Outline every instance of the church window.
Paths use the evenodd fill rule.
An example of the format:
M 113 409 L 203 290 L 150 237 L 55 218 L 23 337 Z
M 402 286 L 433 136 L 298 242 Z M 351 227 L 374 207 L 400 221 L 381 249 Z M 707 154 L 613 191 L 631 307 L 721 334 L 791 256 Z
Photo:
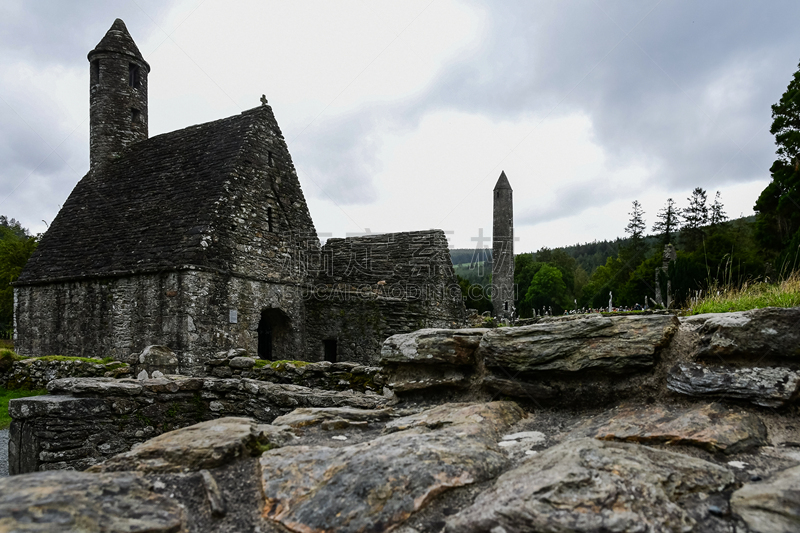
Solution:
M 267 210 L 267 214 L 268 230 L 269 232 L 273 232 L 273 218 L 272 207 L 268 207 Z
M 139 69 L 138 65 L 131 63 L 129 65 L 129 85 L 133 88 L 138 89 L 140 85 L 140 80 Z
M 504 311 L 506 311 L 506 313 L 509 309 L 509 305 L 508 301 L 505 301 L 504 304 Z
M 141 118 L 141 114 L 139 110 L 132 107 L 131 112 L 131 121 L 132 123 L 136 123 L 140 122 Z
M 100 60 L 95 60 L 91 62 L 90 79 L 91 85 L 95 85 L 99 84 L 100 80 Z
M 270 167 L 274 167 L 275 165 L 275 164 L 272 152 L 268 152 L 268 166 Z

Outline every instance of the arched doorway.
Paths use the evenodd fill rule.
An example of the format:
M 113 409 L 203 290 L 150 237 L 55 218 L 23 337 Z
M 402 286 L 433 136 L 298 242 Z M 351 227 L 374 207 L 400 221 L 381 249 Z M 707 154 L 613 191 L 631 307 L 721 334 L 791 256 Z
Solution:
M 290 321 L 288 317 L 282 310 L 275 308 L 270 308 L 262 310 L 257 332 L 258 348 L 258 354 L 259 358 L 269 360 L 277 360 L 286 359 L 290 349 L 291 337 Z

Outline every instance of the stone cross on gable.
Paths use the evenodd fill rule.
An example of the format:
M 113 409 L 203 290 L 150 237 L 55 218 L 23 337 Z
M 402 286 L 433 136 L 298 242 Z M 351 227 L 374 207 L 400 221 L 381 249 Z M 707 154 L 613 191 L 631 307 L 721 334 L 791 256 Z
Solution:
M 266 97 L 263 93 L 260 99 L 260 103 L 261 101 L 262 106 L 266 106 L 268 102 L 267 101 Z

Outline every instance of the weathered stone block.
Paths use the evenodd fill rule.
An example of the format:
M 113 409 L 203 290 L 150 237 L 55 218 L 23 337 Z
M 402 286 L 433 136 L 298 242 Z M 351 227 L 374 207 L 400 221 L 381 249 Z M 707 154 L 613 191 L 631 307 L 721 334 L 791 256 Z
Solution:
M 731 495 L 731 506 L 733 511 L 742 517 L 751 531 L 758 533 L 793 533 L 800 530 L 800 465 L 776 473 L 769 480 L 755 483 L 748 483 Z
M 717 357 L 726 358 L 743 358 L 759 360 L 765 357 L 786 357 L 795 359 L 800 357 L 800 307 L 794 308 L 767 308 L 731 313 L 698 315 L 684 319 L 685 324 L 700 325 L 698 331 L 700 338 L 695 355 L 699 358 Z
M 619 316 L 611 317 L 595 316 L 573 320 L 548 321 L 528 326 L 492 329 L 483 335 L 478 351 L 488 369 L 501 368 L 513 374 L 552 371 L 569 373 L 595 369 L 618 374 L 642 371 L 653 367 L 657 351 L 669 341 L 679 325 L 678 319 L 671 315 L 647 315 L 643 316 Z
M 800 374 L 787 368 L 735 368 L 711 367 L 696 363 L 680 363 L 670 370 L 667 380 L 667 389 L 690 396 L 701 397 L 708 396 L 748 400 L 757 405 L 769 407 L 780 407 L 796 399 L 800 393 Z
M 593 419 L 577 430 L 576 434 L 592 437 L 603 440 L 615 440 L 642 443 L 662 443 L 697 446 L 713 452 L 738 453 L 757 446 L 763 446 L 768 444 L 766 427 L 759 417 L 751 413 L 728 409 L 721 405 L 717 403 L 686 408 L 663 406 L 638 407 L 630 406 L 622 407 Z
M 560 531 L 583 532 L 610 531 L 691 531 L 696 522 L 678 502 L 681 497 L 694 492 L 713 492 L 723 490 L 734 482 L 733 474 L 721 466 L 696 458 L 628 443 L 605 442 L 592 439 L 578 439 L 555 446 L 527 460 L 520 466 L 500 476 L 491 488 L 478 496 L 472 506 L 455 515 L 447 521 L 447 533 L 473 533 L 525 531 Z
M 119 533 L 141 532 L 164 533 L 185 531 L 185 517 L 180 505 L 174 500 L 151 491 L 151 483 L 136 473 L 89 474 L 71 471 L 45 472 L 0 479 L 0 531 L 73 531 Z
M 381 350 L 381 364 L 399 363 L 408 364 L 413 363 L 463 365 L 472 365 L 476 363 L 475 353 L 482 337 L 489 330 L 477 328 L 452 330 L 448 329 L 423 329 L 410 333 L 394 335 L 385 340 Z

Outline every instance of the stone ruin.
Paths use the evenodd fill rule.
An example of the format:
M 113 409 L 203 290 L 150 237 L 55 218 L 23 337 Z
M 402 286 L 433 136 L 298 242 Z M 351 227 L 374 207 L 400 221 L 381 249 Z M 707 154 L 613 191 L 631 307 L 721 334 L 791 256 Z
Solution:
M 24 354 L 111 355 L 119 360 L 36 358 L 0 362 L 0 380 L 5 386 L 47 387 L 49 394 L 10 401 L 9 478 L 0 478 L 0 531 L 196 532 L 219 531 L 301 532 L 508 533 L 519 531 L 787 532 L 800 530 L 800 308 L 679 317 L 672 314 L 538 316 L 518 327 L 461 328 L 464 312 L 442 232 L 436 230 L 318 241 L 283 139 L 268 104 L 237 116 L 147 139 L 146 95 L 148 66 L 119 20 L 90 55 L 92 92 L 92 167 L 70 197 L 15 288 L 18 346 Z M 496 189 L 508 196 L 499 213 L 511 213 L 511 188 Z M 495 226 L 513 248 L 513 226 L 500 231 Z M 509 272 L 498 270 L 498 285 L 504 285 Z
M 48 395 L 11 401 L 10 466 L 13 477 L 0 480 L 0 526 L 22 531 L 81 525 L 83 531 L 399 531 L 403 532 L 618 531 L 753 532 L 796 531 L 800 513 L 795 495 L 800 488 L 800 404 L 800 309 L 770 309 L 680 318 L 670 315 L 540 317 L 526 326 L 489 329 L 426 329 L 387 338 L 375 364 L 284 362 L 262 365 L 239 349 L 220 353 L 207 364 L 211 378 L 171 375 L 145 379 L 70 377 L 51 380 Z
M 425 327 L 459 327 L 466 314 L 443 230 L 431 230 L 331 239 L 321 246 L 288 149 L 271 107 L 266 103 L 239 115 L 148 138 L 147 88 L 150 68 L 119 18 L 89 56 L 90 67 L 91 169 L 71 193 L 14 286 L 15 346 L 20 354 L 110 357 L 125 361 L 149 345 L 166 345 L 176 354 L 181 374 L 202 375 L 205 362 L 217 352 L 240 347 L 265 360 L 296 360 L 364 363 L 379 353 L 385 337 Z

